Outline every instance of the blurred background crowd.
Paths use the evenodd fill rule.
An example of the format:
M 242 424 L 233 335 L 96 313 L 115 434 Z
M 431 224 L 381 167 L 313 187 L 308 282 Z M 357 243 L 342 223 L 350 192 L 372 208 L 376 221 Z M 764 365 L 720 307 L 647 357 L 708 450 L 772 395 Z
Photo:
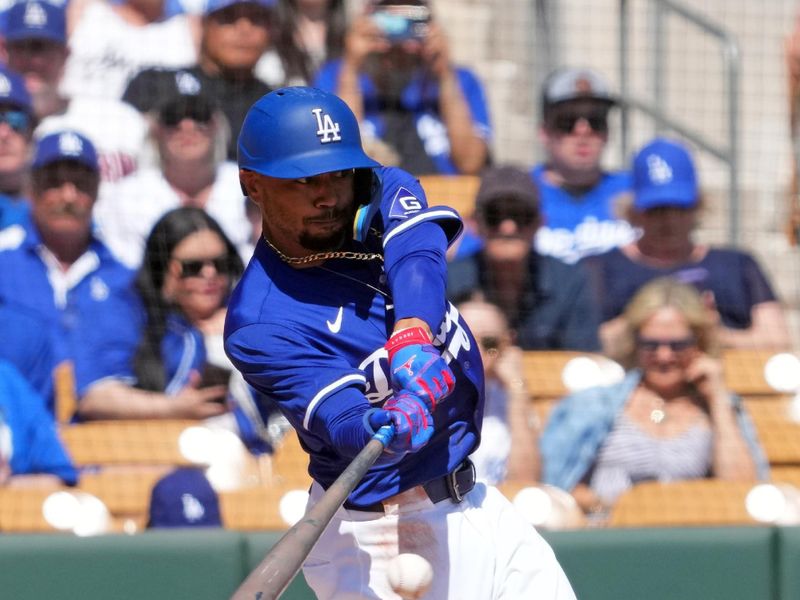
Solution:
M 584 2 L 461 0 L 22 0 L 4 5 L 0 25 L 0 387 L 0 487 L 15 488 L 79 486 L 100 462 L 70 449 L 82 427 L 112 421 L 194 423 L 235 435 L 255 470 L 245 484 L 207 475 L 218 492 L 275 479 L 271 462 L 291 434 L 268 398 L 259 397 L 232 368 L 221 348 L 227 298 L 260 236 L 260 215 L 240 191 L 235 142 L 249 105 L 266 93 L 283 85 L 310 84 L 339 94 L 357 115 L 368 154 L 419 176 L 432 204 L 450 204 L 460 209 L 468 227 L 450 250 L 448 294 L 471 325 L 481 346 L 487 374 L 487 410 L 482 444 L 474 457 L 483 480 L 543 486 L 584 524 L 606 523 L 619 497 L 639 484 L 713 478 L 754 484 L 774 478 L 774 461 L 749 397 L 731 383 L 731 356 L 751 356 L 759 370 L 773 354 L 790 361 L 772 382 L 771 401 L 788 405 L 800 385 L 800 365 L 788 360 L 800 346 L 800 269 L 798 262 L 800 130 L 800 25 L 792 1 L 752 5 L 708 0 L 680 10 L 671 3 Z M 177 471 L 153 486 L 174 464 L 149 470 L 148 520 L 137 526 L 222 524 L 213 490 L 195 469 Z M 580 356 L 591 357 L 603 377 L 584 370 L 548 397 L 531 375 L 551 368 L 556 378 Z

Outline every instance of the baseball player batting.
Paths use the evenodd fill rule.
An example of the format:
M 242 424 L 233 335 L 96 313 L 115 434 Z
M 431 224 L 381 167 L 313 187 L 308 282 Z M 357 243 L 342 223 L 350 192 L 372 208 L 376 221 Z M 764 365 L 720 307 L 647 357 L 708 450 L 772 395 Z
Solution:
M 363 152 L 356 117 L 340 98 L 313 88 L 295 87 L 277 90 L 257 100 L 246 116 L 238 141 L 240 180 L 247 195 L 262 211 L 263 236 L 229 303 L 225 332 L 225 350 L 249 383 L 275 401 L 296 430 L 310 458 L 310 506 L 314 505 L 381 426 L 392 425 L 395 435 L 332 518 L 303 564 L 304 577 L 319 598 L 398 598 L 389 585 L 385 566 L 400 553 L 416 553 L 432 564 L 434 576 L 426 598 L 507 598 L 574 599 L 574 594 L 550 547 L 497 490 L 477 482 L 468 455 L 477 447 L 484 405 L 483 371 L 476 342 L 457 310 L 445 300 L 446 249 L 462 228 L 460 217 L 451 207 L 429 206 L 417 179 L 402 170 L 379 165 Z

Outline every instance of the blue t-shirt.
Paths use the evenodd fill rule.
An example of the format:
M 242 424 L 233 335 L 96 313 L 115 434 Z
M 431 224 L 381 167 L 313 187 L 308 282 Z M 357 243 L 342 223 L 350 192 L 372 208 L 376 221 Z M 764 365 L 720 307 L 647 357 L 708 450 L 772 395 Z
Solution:
M 612 248 L 631 242 L 635 237 L 635 231 L 628 222 L 615 214 L 615 205 L 620 198 L 631 190 L 630 174 L 626 172 L 604 173 L 599 183 L 593 188 L 578 196 L 548 182 L 545 177 L 546 166 L 541 164 L 531 169 L 531 176 L 538 188 L 540 195 L 540 206 L 543 222 L 535 237 L 535 247 L 540 254 L 550 255 L 568 263 L 574 263 L 583 257 L 608 251 Z
M 143 316 L 141 304 L 133 286 L 134 272 L 119 263 L 102 243 L 93 238 L 88 249 L 66 277 L 56 277 L 58 266 L 48 266 L 39 235 L 34 224 L 12 226 L 0 232 L 0 301 L 20 304 L 40 317 L 42 324 L 53 332 L 54 366 L 65 359 L 73 362 L 78 396 L 83 395 L 91 383 L 107 378 L 116 378 L 133 382 L 133 357 L 140 338 Z M 65 286 L 55 286 L 51 281 L 63 281 Z
M 764 302 L 775 301 L 776 297 L 766 277 L 752 256 L 744 252 L 731 249 L 710 249 L 701 260 L 667 268 L 659 268 L 633 261 L 618 248 L 603 254 L 587 258 L 583 262 L 589 272 L 595 297 L 601 306 L 603 322 L 621 315 L 626 305 L 642 285 L 660 276 L 672 276 L 684 282 L 695 285 L 699 290 L 712 292 L 723 324 L 731 329 L 746 329 L 752 325 L 751 312 L 754 306 Z
M 450 144 L 446 127 L 439 110 L 439 81 L 431 81 L 419 74 L 413 78 L 400 95 L 400 107 L 412 114 L 417 133 L 424 147 L 425 152 L 435 165 L 437 172 L 444 174 L 458 174 L 459 172 L 452 162 Z M 457 67 L 455 73 L 463 95 L 469 107 L 471 117 L 475 131 L 488 142 L 492 133 L 484 90 L 478 78 L 468 69 Z M 359 82 L 364 104 L 364 118 L 361 125 L 363 133 L 383 140 L 386 132 L 386 124 L 380 115 L 382 104 L 380 93 L 371 79 L 362 72 L 359 76 Z M 337 93 L 342 60 L 337 58 L 322 65 L 315 79 L 314 86 L 328 92 Z
M 61 442 L 58 436 L 55 422 L 51 413 L 47 409 L 43 400 L 11 363 L 0 360 L 0 455 L 8 461 L 13 475 L 34 474 L 50 474 L 58 476 L 67 484 L 74 485 L 77 481 L 78 473 Z
M 295 429 L 305 450 L 310 454 L 309 473 L 324 487 L 328 487 L 351 461 L 331 440 L 330 429 L 347 416 L 365 411 L 370 405 L 381 406 L 392 394 L 387 356 L 384 346 L 394 326 L 396 302 L 387 283 L 394 266 L 410 245 L 419 244 L 418 234 L 439 225 L 451 241 L 460 230 L 460 218 L 451 207 L 429 207 L 417 179 L 396 168 L 381 168 L 374 170 L 372 196 L 356 217 L 355 238 L 349 250 L 382 254 L 386 262 L 367 260 L 329 259 L 320 267 L 296 269 L 286 264 L 262 240 L 232 296 L 228 310 L 225 331 L 225 351 L 250 384 L 277 404 Z M 403 455 L 385 453 L 360 481 L 349 498 L 357 504 L 368 505 L 452 471 L 477 447 L 483 411 L 483 370 L 477 344 L 457 310 L 442 299 L 444 317 L 439 327 L 434 327 L 435 341 L 455 374 L 456 390 L 438 405 L 434 414 L 435 434 L 419 452 Z M 429 303 L 438 301 L 434 298 L 420 300 Z M 394 283 L 399 291 L 405 282 Z

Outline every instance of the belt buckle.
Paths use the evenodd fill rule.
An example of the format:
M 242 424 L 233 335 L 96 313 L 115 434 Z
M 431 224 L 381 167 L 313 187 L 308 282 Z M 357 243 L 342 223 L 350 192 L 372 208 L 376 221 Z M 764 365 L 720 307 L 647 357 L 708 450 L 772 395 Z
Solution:
M 457 479 L 457 475 L 462 469 L 465 466 L 471 470 L 474 480 L 475 472 L 475 468 L 473 463 L 468 460 L 466 465 L 463 464 L 446 476 L 446 482 L 449 493 L 452 499 L 457 503 L 462 503 L 464 495 L 461 492 Z

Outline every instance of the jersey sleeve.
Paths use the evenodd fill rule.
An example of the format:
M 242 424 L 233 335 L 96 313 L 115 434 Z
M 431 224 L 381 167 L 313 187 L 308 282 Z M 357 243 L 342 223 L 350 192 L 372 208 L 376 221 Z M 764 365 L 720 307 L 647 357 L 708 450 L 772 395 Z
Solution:
M 228 336 L 225 343 L 226 352 L 247 382 L 257 390 L 279 404 L 294 427 L 310 431 L 312 423 L 320 406 L 336 393 L 351 388 L 359 393 L 355 396 L 350 396 L 354 402 L 367 408 L 368 402 L 365 396 L 366 376 L 362 371 L 348 364 L 345 358 L 323 350 L 320 345 L 297 330 L 274 323 L 261 323 L 240 328 Z M 353 407 L 349 403 L 338 410 L 344 413 Z

